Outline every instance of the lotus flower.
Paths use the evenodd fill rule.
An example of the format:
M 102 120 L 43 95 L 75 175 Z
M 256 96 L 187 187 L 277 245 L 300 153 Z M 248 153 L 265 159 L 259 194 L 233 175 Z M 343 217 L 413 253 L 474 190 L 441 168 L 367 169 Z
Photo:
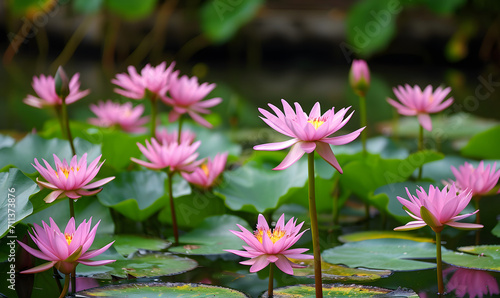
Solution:
M 181 173 L 184 179 L 193 184 L 205 189 L 212 187 L 215 183 L 217 178 L 223 171 L 225 167 L 227 159 L 228 154 L 227 152 L 216 155 L 212 161 L 209 157 L 205 163 L 201 164 L 201 166 L 197 168 L 191 173 Z
M 103 127 L 111 127 L 117 125 L 125 132 L 138 133 L 142 133 L 146 131 L 146 128 L 140 127 L 149 121 L 148 117 L 141 117 L 144 111 L 144 105 L 138 105 L 133 107 L 132 103 L 128 102 L 123 104 L 115 103 L 110 100 L 104 102 L 100 101 L 97 105 L 91 104 L 90 108 L 97 118 L 91 118 L 88 120 L 90 124 Z
M 462 268 L 458 268 L 452 276 L 446 286 L 446 290 L 450 292 L 454 290 L 457 297 L 463 297 L 468 293 L 470 298 L 478 297 L 482 298 L 484 294 L 485 295 L 492 295 L 500 293 L 498 283 L 496 279 L 490 274 L 486 271 Z
M 182 143 L 178 144 L 177 142 L 160 144 L 156 139 L 152 138 L 151 143 L 146 140 L 146 147 L 139 143 L 137 143 L 140 150 L 150 162 L 143 161 L 136 158 L 131 158 L 131 160 L 147 168 L 158 170 L 167 168 L 171 172 L 193 172 L 204 160 L 195 161 L 199 154 L 196 151 L 202 142 L 198 141 L 192 144 L 188 143 Z
M 459 166 L 458 171 L 455 167 L 451 166 L 451 170 L 456 178 L 456 185 L 461 189 L 467 189 L 471 190 L 473 196 L 478 196 L 485 195 L 493 189 L 497 183 L 500 177 L 500 170 L 496 171 L 496 162 L 492 165 L 487 165 L 485 168 L 483 160 L 481 161 L 477 168 L 467 162 L 463 165 Z
M 45 164 L 46 168 L 41 165 L 35 157 L 35 163 L 34 167 L 47 182 L 41 181 L 37 178 L 35 182 L 42 188 L 52 189 L 53 191 L 44 198 L 45 203 L 51 203 L 57 199 L 61 199 L 67 196 L 71 199 L 78 199 L 83 196 L 91 196 L 97 194 L 102 190 L 101 186 L 113 180 L 116 177 L 110 177 L 102 179 L 92 183 L 89 182 L 95 178 L 104 161 L 98 165 L 101 155 L 98 157 L 87 166 L 87 152 L 77 161 L 77 155 L 72 157 L 69 165 L 64 158 L 62 162 L 54 153 L 55 171 L 46 160 L 42 159 Z
M 29 95 L 22 101 L 26 104 L 32 106 L 36 108 L 42 108 L 46 106 L 57 106 L 62 105 L 62 98 L 57 94 L 56 90 L 55 81 L 54 77 L 50 76 L 45 76 L 42 74 L 39 78 L 34 75 L 32 86 L 38 96 Z M 69 93 L 65 100 L 65 104 L 71 104 L 88 95 L 90 91 L 88 89 L 83 91 L 79 91 L 80 85 L 79 79 L 79 75 L 77 72 L 71 79 L 69 83 Z
M 42 227 L 34 223 L 33 233 L 29 233 L 31 237 L 40 250 L 33 249 L 26 244 L 19 241 L 17 242 L 28 252 L 38 258 L 49 261 L 49 262 L 21 272 L 26 274 L 42 272 L 52 267 L 54 267 L 64 274 L 70 274 L 79 263 L 90 266 L 96 266 L 105 265 L 113 262 L 116 260 L 104 260 L 94 261 L 90 260 L 107 250 L 114 242 L 112 242 L 100 249 L 88 251 L 94 240 L 97 229 L 100 221 L 90 230 L 92 217 L 87 223 L 85 219 L 75 230 L 75 221 L 73 217 L 69 220 L 63 234 L 60 230 L 56 223 L 50 217 L 50 226 L 42 221 Z
M 459 215 L 468 204 L 472 197 L 472 192 L 469 190 L 464 191 L 457 194 L 457 187 L 453 184 L 440 190 L 432 185 L 430 185 L 428 194 L 421 186 L 416 192 L 418 196 L 413 196 L 406 187 L 406 190 L 410 201 L 398 196 L 397 200 L 406 207 L 406 212 L 417 221 L 412 221 L 403 226 L 395 228 L 394 230 L 403 231 L 417 229 L 428 225 L 436 232 L 441 232 L 445 225 L 460 229 L 464 229 L 469 230 L 482 228 L 482 225 L 469 223 L 456 222 L 477 213 L 479 211 L 462 215 Z
M 117 76 L 111 82 L 121 88 L 115 88 L 114 91 L 119 94 L 132 99 L 143 99 L 145 95 L 146 90 L 148 90 L 156 97 L 161 97 L 165 95 L 169 87 L 170 78 L 177 75 L 171 74 L 175 65 L 175 62 L 171 63 L 167 69 L 166 66 L 166 62 L 164 62 L 153 68 L 149 63 L 142 69 L 140 76 L 134 66 L 129 66 L 128 69 L 129 74 L 123 73 L 115 75 Z
M 156 132 L 156 139 L 161 143 L 167 143 L 178 142 L 178 132 L 176 131 L 170 132 L 169 133 L 167 129 L 158 129 Z M 196 137 L 195 133 L 192 132 L 188 130 L 183 130 L 181 133 L 181 138 L 180 143 L 187 143 L 192 144 L 194 141 Z
M 452 96 L 443 102 L 451 90 L 451 87 L 444 88 L 438 87 L 433 93 L 431 84 L 429 85 L 422 91 L 417 85 L 412 88 L 407 83 L 403 89 L 402 85 L 392 89 L 394 93 L 401 103 L 389 98 L 387 100 L 389 104 L 396 108 L 399 114 L 407 116 L 414 116 L 416 115 L 421 126 L 428 131 L 432 131 L 432 122 L 429 114 L 439 112 L 450 106 L 453 102 Z
M 217 85 L 205 83 L 199 85 L 197 77 L 189 78 L 185 75 L 179 78 L 173 76 L 169 90 L 170 97 L 163 97 L 162 99 L 164 103 L 173 107 L 173 109 L 169 114 L 169 121 L 174 122 L 183 114 L 187 113 L 195 121 L 201 125 L 210 128 L 213 126 L 198 114 L 208 114 L 211 112 L 207 109 L 220 103 L 223 99 L 219 98 L 214 98 L 202 101 L 215 87 Z
M 339 130 L 348 122 L 352 115 L 352 112 L 345 120 L 344 117 L 349 108 L 344 108 L 335 113 L 333 108 L 321 115 L 320 110 L 320 104 L 317 102 L 313 107 L 309 115 L 304 112 L 299 104 L 295 103 L 296 112 L 292 108 L 286 101 L 282 99 L 284 113 L 272 104 L 269 104 L 270 108 L 276 113 L 276 116 L 266 110 L 259 108 L 259 111 L 265 116 L 260 118 L 272 128 L 281 133 L 293 138 L 283 142 L 265 144 L 254 146 L 254 150 L 266 150 L 271 151 L 280 150 L 292 146 L 291 150 L 282 162 L 273 170 L 282 170 L 290 166 L 302 157 L 306 153 L 310 153 L 315 150 L 320 156 L 341 173 L 342 170 L 331 149 L 330 145 L 342 145 L 351 142 L 359 136 L 364 127 L 346 135 L 327 138 L 331 135 Z
M 364 96 L 370 85 L 370 73 L 366 61 L 362 60 L 354 60 L 351 66 L 349 77 L 349 81 L 351 86 L 356 93 L 361 96 Z
M 246 251 L 230 250 L 224 250 L 240 256 L 250 258 L 250 260 L 240 262 L 240 264 L 247 265 L 251 265 L 250 272 L 256 272 L 261 270 L 266 267 L 269 263 L 275 263 L 279 269 L 288 274 L 293 275 L 293 268 L 298 268 L 303 267 L 290 261 L 288 258 L 297 259 L 313 259 L 312 255 L 303 255 L 303 253 L 309 249 L 302 248 L 290 249 L 291 246 L 297 242 L 305 231 L 299 232 L 303 224 L 296 225 L 296 221 L 292 217 L 285 225 L 284 214 L 282 214 L 273 230 L 270 229 L 262 213 L 258 217 L 257 231 L 252 233 L 240 225 L 237 225 L 242 231 L 230 231 L 248 244 L 248 246 L 242 246 Z

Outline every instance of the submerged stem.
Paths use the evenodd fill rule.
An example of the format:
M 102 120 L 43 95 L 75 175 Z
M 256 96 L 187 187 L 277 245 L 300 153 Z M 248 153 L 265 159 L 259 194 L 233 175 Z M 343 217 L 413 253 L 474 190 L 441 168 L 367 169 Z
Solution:
M 315 196 L 315 184 L 314 161 L 314 152 L 308 154 L 308 180 L 309 208 L 311 223 L 311 229 L 313 246 L 314 262 L 314 270 L 315 282 L 316 298 L 323 298 L 322 287 L 321 260 L 321 256 L 320 252 L 318 227 L 316 207 Z
M 441 232 L 436 232 L 436 258 L 437 270 L 438 290 L 438 295 L 440 296 L 445 294 L 444 287 L 443 279 L 442 266 L 441 245 Z
M 421 124 L 419 127 L 418 150 L 419 152 L 423 151 L 423 133 L 424 135 L 423 127 Z M 419 169 L 418 176 L 417 180 L 420 180 L 422 177 L 422 167 L 424 166 L 420 166 Z
M 269 265 L 269 275 L 268 292 L 268 297 L 273 297 L 273 271 L 274 267 L 272 261 Z
M 168 187 L 170 203 L 172 222 L 174 236 L 175 242 L 174 240 L 174 245 L 178 245 L 179 241 L 178 240 L 178 230 L 176 218 L 175 208 L 174 204 L 173 191 L 172 182 L 173 174 L 175 173 L 168 172 Z

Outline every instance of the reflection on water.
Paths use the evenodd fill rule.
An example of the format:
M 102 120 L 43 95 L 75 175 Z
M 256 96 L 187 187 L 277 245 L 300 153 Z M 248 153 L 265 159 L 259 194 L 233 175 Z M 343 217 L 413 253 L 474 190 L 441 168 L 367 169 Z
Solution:
M 444 274 L 454 271 L 446 286 L 448 292 L 454 291 L 457 297 L 464 297 L 467 293 L 470 298 L 476 297 L 483 297 L 483 295 L 490 296 L 500 293 L 499 289 L 498 282 L 490 273 L 486 271 L 461 268 L 456 269 L 454 268 L 449 268 Z

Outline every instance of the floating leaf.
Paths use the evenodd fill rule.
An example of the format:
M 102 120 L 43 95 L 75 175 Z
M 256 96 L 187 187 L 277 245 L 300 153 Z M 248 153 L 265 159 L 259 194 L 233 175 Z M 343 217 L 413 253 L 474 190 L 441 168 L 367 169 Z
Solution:
M 436 255 L 436 245 L 426 242 L 418 242 L 400 239 L 375 239 L 348 243 L 326 250 L 322 254 L 324 261 L 334 264 L 341 264 L 356 268 L 362 268 L 383 269 L 397 271 L 408 271 L 435 268 L 437 264 L 417 260 L 420 259 L 435 259 Z M 443 255 L 452 253 L 443 247 Z
M 125 278 L 129 275 L 135 277 L 149 277 L 173 275 L 180 274 L 193 269 L 198 266 L 197 262 L 191 259 L 164 253 L 151 253 L 151 254 L 132 256 L 134 257 L 121 260 L 117 260 L 116 262 L 105 265 L 114 269 L 99 276 L 101 278 L 111 279 L 111 275 L 116 277 Z
M 153 238 L 144 236 L 136 235 L 124 235 L 120 234 L 116 235 L 102 235 L 102 234 L 95 237 L 94 243 L 97 247 L 101 247 L 111 242 L 111 241 L 115 241 L 113 245 L 117 252 L 123 255 L 129 255 L 141 249 L 149 250 L 154 251 L 159 251 L 165 249 L 171 245 L 171 243 L 165 240 L 157 238 Z
M 196 297 L 200 298 L 217 297 L 225 297 L 230 298 L 235 297 L 248 297 L 247 295 L 232 289 L 209 285 L 202 284 L 182 283 L 132 283 L 130 284 L 111 285 L 87 290 L 86 291 L 78 292 L 78 297 L 131 297 L 156 298 L 162 296 L 175 298 L 176 297 Z
M 466 156 L 479 159 L 500 159 L 500 153 L 498 148 L 492 140 L 498 140 L 500 137 L 500 125 L 499 125 L 477 134 L 472 137 L 466 146 L 462 148 L 461 153 Z
M 38 186 L 31 179 L 27 177 L 18 169 L 9 169 L 9 171 L 0 173 L 0 209 L 4 212 L 2 216 L 0 216 L 0 233 L 1 237 L 8 233 L 10 228 L 14 226 L 20 221 L 31 214 L 33 210 L 33 206 L 29 200 L 29 197 L 38 190 Z M 13 228 L 12 231 L 16 232 Z
M 359 285 L 329 284 L 323 284 L 323 295 L 326 297 L 407 297 L 418 298 L 419 296 L 411 290 L 400 289 L 394 290 L 370 286 Z M 303 297 L 312 298 L 316 297 L 315 292 L 315 285 L 296 285 L 280 288 L 273 289 L 274 298 L 289 297 Z M 261 298 L 268 298 L 267 292 Z
M 36 157 L 40 162 L 43 158 L 53 165 L 53 154 L 56 154 L 61 160 L 64 158 L 70 160 L 72 156 L 71 149 L 68 141 L 54 138 L 48 140 L 34 134 L 29 134 L 13 146 L 11 147 L 0 149 L 0 163 L 1 171 L 13 166 L 28 174 L 36 172 L 36 169 L 31 165 Z M 77 155 L 81 157 L 84 153 L 88 154 L 87 159 L 92 160 L 99 156 L 101 152 L 100 146 L 88 142 L 79 138 L 75 138 L 74 143 Z
M 236 216 L 230 215 L 220 215 L 206 218 L 199 227 L 179 237 L 179 242 L 185 245 L 174 247 L 169 249 L 170 251 L 183 254 L 200 255 L 227 254 L 223 249 L 242 249 L 243 241 L 230 232 L 230 230 L 239 230 L 236 224 L 240 224 L 241 225 L 249 230 L 252 230 L 244 220 Z
M 201 28 L 207 37 L 214 42 L 221 43 L 228 41 L 237 31 L 241 27 L 252 19 L 256 14 L 264 2 L 260 0 L 230 1 L 226 0 L 211 0 L 204 3 L 200 10 Z
M 382 278 L 387 277 L 393 273 L 389 270 L 369 270 L 355 269 L 343 266 L 335 265 L 328 263 L 322 261 L 321 270 L 322 268 L 322 279 L 332 281 L 341 281 L 345 282 L 352 281 L 369 281 L 376 280 Z M 294 276 L 306 276 L 314 279 L 314 260 L 299 260 L 291 259 L 292 262 L 299 264 L 307 267 L 303 268 L 294 268 Z
M 456 253 L 443 256 L 443 261 L 447 263 L 451 264 L 455 266 L 481 270 L 498 271 L 500 272 L 500 245 L 481 245 L 479 246 L 475 246 L 459 247 L 458 250 L 466 253 Z
M 387 238 L 394 239 L 403 239 L 415 241 L 420 242 L 433 242 L 434 240 L 430 238 L 419 237 L 412 233 L 408 233 L 395 231 L 363 231 L 365 232 L 360 232 L 343 235 L 339 236 L 338 240 L 345 243 L 348 242 L 353 242 L 366 240 Z

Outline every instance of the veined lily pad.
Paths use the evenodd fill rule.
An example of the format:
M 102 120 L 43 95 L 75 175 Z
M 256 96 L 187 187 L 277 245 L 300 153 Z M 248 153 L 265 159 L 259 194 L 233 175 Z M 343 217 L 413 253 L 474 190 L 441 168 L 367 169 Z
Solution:
M 157 238 L 152 238 L 143 236 L 135 235 L 97 235 L 94 241 L 94 244 L 98 243 L 97 247 L 101 247 L 111 242 L 111 241 L 115 241 L 113 245 L 117 252 L 123 255 L 127 255 L 131 254 L 135 252 L 139 249 L 143 249 L 147 250 L 158 251 L 165 249 L 171 245 L 171 243 L 165 240 Z
M 360 241 L 374 239 L 381 239 L 386 238 L 411 240 L 419 242 L 431 242 L 435 241 L 431 238 L 419 237 L 412 233 L 399 232 L 395 231 L 363 231 L 365 232 L 360 232 L 339 236 L 338 240 L 344 243 Z
M 200 255 L 204 255 L 225 254 L 224 249 L 242 249 L 243 241 L 229 231 L 232 230 L 240 230 L 235 224 L 239 224 L 248 229 L 251 230 L 245 220 L 233 215 L 223 215 L 219 216 L 207 217 L 199 227 L 179 237 L 179 240 L 183 245 L 171 248 L 170 251 L 183 254 Z
M 245 294 L 232 289 L 215 286 L 201 284 L 181 283 L 135 283 L 131 284 L 113 285 L 83 291 L 78 293 L 78 297 L 121 297 L 138 298 L 161 297 L 195 297 L 200 298 L 207 297 L 225 297 L 230 298 L 235 297 L 249 297 Z
M 181 257 L 164 253 L 151 253 L 153 254 L 140 255 L 136 255 L 131 258 L 123 259 L 105 266 L 110 267 L 114 269 L 99 276 L 99 278 L 106 279 L 111 279 L 111 275 L 116 277 L 125 278 L 129 275 L 135 277 L 146 277 L 163 276 L 180 274 L 193 269 L 197 267 L 198 265 L 196 261 L 185 257 Z
M 343 266 L 335 265 L 326 262 L 322 262 L 321 268 L 322 270 L 322 280 L 347 281 L 370 281 L 382 278 L 387 277 L 393 273 L 389 270 L 369 270 L 355 269 Z M 291 259 L 292 262 L 296 263 L 307 267 L 303 268 L 294 268 L 294 276 L 305 276 L 309 277 L 314 278 L 314 260 L 301 260 Z
M 325 250 L 322 254 L 323 259 L 327 262 L 334 264 L 341 264 L 356 268 L 363 268 L 384 269 L 396 271 L 409 271 L 436 268 L 436 263 L 420 261 L 417 259 L 430 259 L 435 261 L 436 253 L 436 246 L 431 243 L 399 239 L 374 239 L 347 243 L 341 246 Z M 442 252 L 443 256 L 454 253 L 442 247 Z
M 498 271 L 500 272 L 500 245 L 483 245 L 479 246 L 473 246 L 461 247 L 457 250 L 467 253 L 456 253 L 448 255 L 443 255 L 443 261 L 447 263 L 451 264 L 455 266 L 481 270 Z
M 418 298 L 419 296 L 411 290 L 402 289 L 392 290 L 383 288 L 359 285 L 329 284 L 323 284 L 323 296 L 326 297 L 400 297 L 407 297 Z M 286 297 L 297 297 L 295 298 L 303 297 L 312 298 L 316 297 L 314 285 L 297 285 L 274 289 L 273 293 L 275 298 Z M 262 298 L 268 298 L 267 292 L 262 295 Z

